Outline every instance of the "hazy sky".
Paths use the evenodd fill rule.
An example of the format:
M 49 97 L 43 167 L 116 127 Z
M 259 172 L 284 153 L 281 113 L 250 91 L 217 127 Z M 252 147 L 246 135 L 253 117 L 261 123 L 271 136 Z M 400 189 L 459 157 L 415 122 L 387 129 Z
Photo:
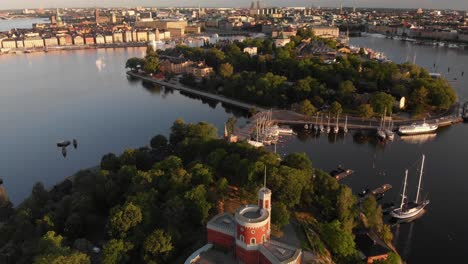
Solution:
M 238 0 L 234 1 L 230 0 L 0 0 L 0 9 L 15 9 L 45 7 L 90 7 L 98 6 L 102 7 L 111 6 L 198 6 L 199 3 L 201 6 L 220 7 L 224 6 L 229 7 L 246 7 L 250 6 L 251 0 Z M 345 6 L 370 7 L 389 7 L 416 8 L 453 9 L 468 10 L 468 0 L 340 0 L 263 0 L 263 3 L 269 6 L 309 6 L 313 4 L 316 6 L 322 6 L 326 7 L 337 6 L 341 3 Z

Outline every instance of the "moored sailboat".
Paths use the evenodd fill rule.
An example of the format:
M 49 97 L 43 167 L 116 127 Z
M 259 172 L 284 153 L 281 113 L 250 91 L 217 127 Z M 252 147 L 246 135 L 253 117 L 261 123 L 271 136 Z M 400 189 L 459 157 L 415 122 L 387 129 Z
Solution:
M 423 210 L 429 203 L 429 200 L 424 199 L 420 201 L 420 194 L 423 172 L 425 159 L 425 155 L 422 155 L 422 161 L 420 171 L 418 186 L 416 197 L 414 201 L 408 201 L 407 192 L 407 186 L 408 170 L 405 171 L 405 176 L 404 180 L 403 191 L 401 195 L 402 199 L 399 207 L 394 209 L 390 213 L 392 217 L 399 219 L 405 219 L 413 217 L 419 215 Z

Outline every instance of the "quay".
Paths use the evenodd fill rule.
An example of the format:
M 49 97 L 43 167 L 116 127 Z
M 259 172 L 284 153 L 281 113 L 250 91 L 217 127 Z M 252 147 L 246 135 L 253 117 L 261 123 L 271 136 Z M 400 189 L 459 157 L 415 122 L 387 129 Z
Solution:
M 168 82 L 161 80 L 156 79 L 139 73 L 132 72 L 131 70 L 126 73 L 130 76 L 156 84 L 163 86 L 168 87 L 194 95 L 213 100 L 217 101 L 233 106 L 246 110 L 255 109 L 259 111 L 265 111 L 267 110 L 256 105 L 243 102 L 225 97 L 224 96 L 202 91 L 196 89 L 190 88 L 178 82 Z

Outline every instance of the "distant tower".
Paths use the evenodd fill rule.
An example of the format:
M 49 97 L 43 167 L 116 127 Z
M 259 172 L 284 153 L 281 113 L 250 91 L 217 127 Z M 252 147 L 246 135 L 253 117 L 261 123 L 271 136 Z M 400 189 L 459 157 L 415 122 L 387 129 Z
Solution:
M 255 9 L 255 3 L 253 0 L 250 7 L 251 10 Z
M 112 24 L 116 24 L 117 22 L 117 18 L 115 13 L 113 12 L 111 16 L 111 22 Z
M 156 41 L 160 41 L 160 33 L 159 28 L 156 28 L 155 33 L 155 39 Z
M 340 7 L 340 14 L 343 14 L 343 5 L 341 2 Z
M 56 22 L 57 26 L 61 26 L 63 25 L 62 16 L 61 18 L 59 10 L 57 7 L 56 12 Z
M 257 0 L 257 9 L 261 9 L 262 8 L 262 4 L 260 0 Z
M 95 23 L 98 24 L 99 24 L 99 10 L 97 7 L 95 10 Z

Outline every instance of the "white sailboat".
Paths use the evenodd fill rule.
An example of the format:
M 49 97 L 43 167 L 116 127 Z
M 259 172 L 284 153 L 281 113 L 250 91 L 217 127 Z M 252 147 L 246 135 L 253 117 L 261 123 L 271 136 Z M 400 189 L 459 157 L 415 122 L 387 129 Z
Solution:
M 316 115 L 316 121 L 314 127 L 315 132 L 318 133 L 319 129 L 318 118 L 318 112 Z
M 331 131 L 330 122 L 330 113 L 328 116 L 328 123 L 326 128 L 326 132 L 328 135 Z
M 338 134 L 339 130 L 339 114 L 337 114 L 336 122 L 336 126 L 334 128 L 333 132 L 336 134 Z
M 347 133 L 348 132 L 347 123 L 347 119 L 348 121 L 347 115 L 345 119 L 345 124 L 343 129 L 344 133 Z
M 393 122 L 394 121 L 390 120 L 388 126 L 385 130 L 386 138 L 390 140 L 391 141 L 393 141 L 395 136 L 395 133 L 393 131 Z M 390 118 L 391 120 L 391 116 L 390 114 Z
M 418 186 L 416 197 L 415 201 L 408 201 L 407 192 L 407 186 L 408 170 L 406 170 L 405 175 L 401 202 L 399 207 L 391 211 L 391 216 L 398 219 L 405 219 L 410 218 L 416 216 L 422 212 L 425 207 L 429 204 L 429 200 L 420 200 L 420 195 L 421 185 L 423 173 L 425 159 L 425 155 L 422 155 L 422 161 L 420 171 Z
M 382 140 L 385 140 L 386 138 L 386 134 L 383 127 L 384 127 L 385 118 L 384 120 L 385 113 L 382 117 L 381 121 L 380 126 L 377 130 L 377 137 Z
M 320 128 L 320 132 L 323 133 L 324 132 L 323 119 L 323 115 L 321 115 L 320 123 L 320 127 L 318 128 Z

